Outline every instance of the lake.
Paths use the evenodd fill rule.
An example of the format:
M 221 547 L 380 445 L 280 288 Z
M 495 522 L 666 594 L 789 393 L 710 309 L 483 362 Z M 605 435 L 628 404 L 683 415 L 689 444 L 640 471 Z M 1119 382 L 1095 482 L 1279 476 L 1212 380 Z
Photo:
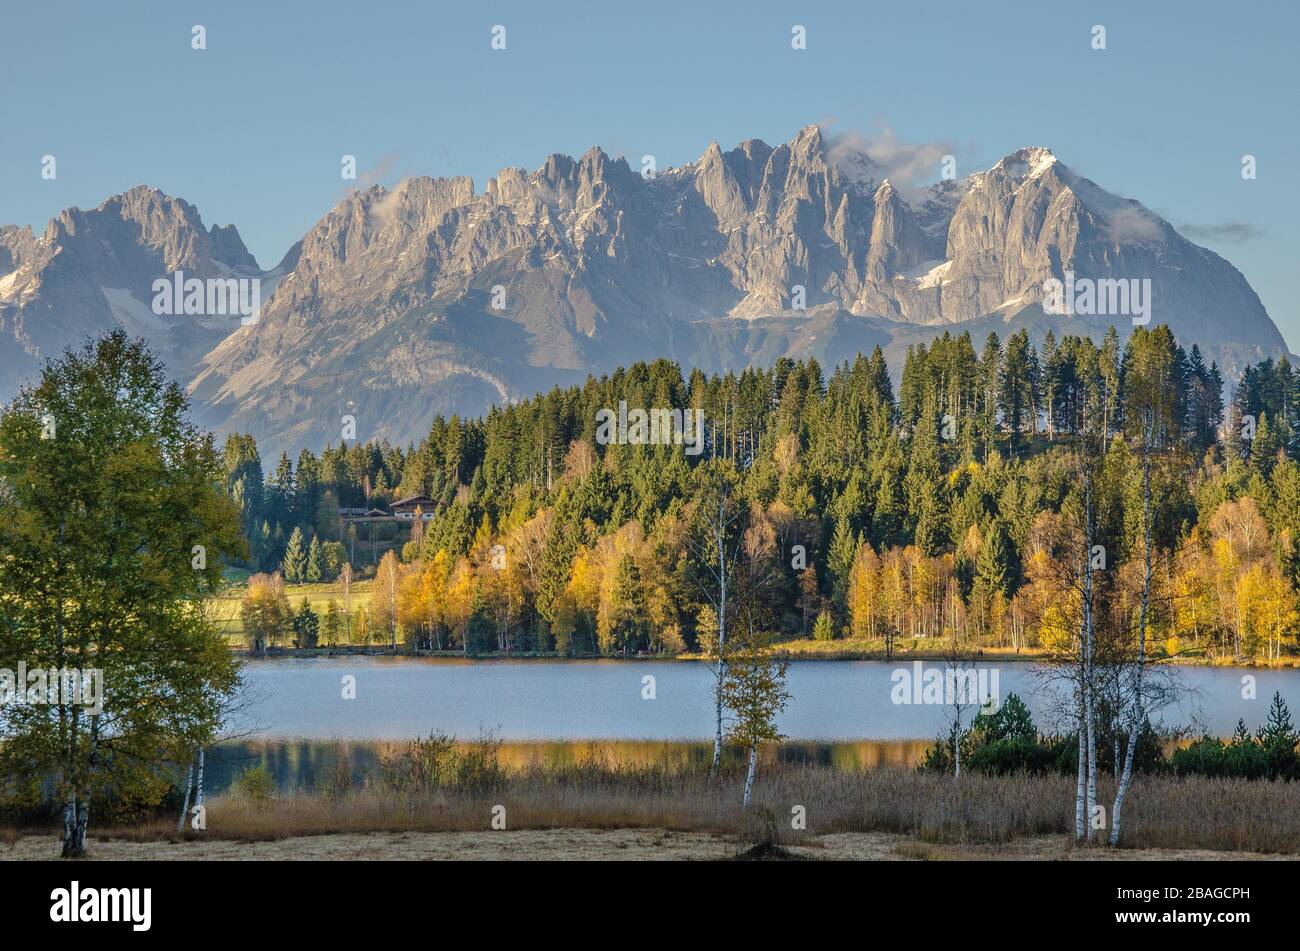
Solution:
M 397 740 L 440 731 L 470 740 L 487 731 L 506 741 L 641 740 L 703 740 L 713 736 L 712 671 L 703 663 L 684 661 L 438 660 L 357 656 L 249 661 L 244 667 L 250 701 L 232 726 L 247 737 L 349 740 Z M 789 739 L 827 741 L 932 739 L 946 728 L 948 709 L 941 703 L 894 703 L 895 671 L 913 679 L 915 662 L 798 661 L 790 664 L 787 683 L 791 698 L 778 724 Z M 1166 667 L 1187 692 L 1178 704 L 1158 714 L 1166 724 L 1193 724 L 1203 731 L 1228 736 L 1241 717 L 1253 728 L 1261 723 L 1274 690 L 1300 702 L 1300 669 Z M 1001 698 L 1016 692 L 1029 706 L 1041 730 L 1057 727 L 1062 694 L 1043 685 L 1040 666 L 1015 662 L 978 665 Z M 1255 678 L 1255 700 L 1243 698 L 1243 677 Z M 355 699 L 344 698 L 344 678 L 355 678 Z M 921 670 L 943 672 L 943 664 L 926 662 Z M 645 680 L 652 677 L 653 700 Z
M 583 755 L 597 755 L 627 763 L 680 762 L 711 755 L 713 674 L 705 664 L 687 661 L 415 659 L 359 656 L 253 660 L 244 666 L 249 695 L 230 726 L 240 739 L 222 744 L 211 752 L 209 788 L 220 792 L 245 765 L 267 764 L 282 789 L 310 785 L 327 774 L 341 755 L 358 775 L 374 768 L 380 754 L 390 743 L 440 731 L 468 741 L 489 734 L 503 741 L 502 760 L 508 766 L 562 763 Z M 898 703 L 897 681 L 904 680 L 904 698 L 924 701 L 914 661 L 798 661 L 790 664 L 787 685 L 792 697 L 778 723 L 787 739 L 773 755 L 799 762 L 819 762 L 846 769 L 867 768 L 884 763 L 914 763 L 934 738 L 946 731 L 951 708 L 935 703 Z M 1276 689 L 1300 715 L 1300 669 L 1161 667 L 1181 688 L 1180 698 L 1154 717 L 1168 726 L 1191 725 L 1196 731 L 1228 736 L 1240 717 L 1253 730 L 1263 722 Z M 1039 665 L 1011 662 L 978 665 L 985 687 L 1001 699 L 1014 692 L 1027 702 L 1041 731 L 1064 727 L 1062 689 L 1046 680 Z M 943 673 L 943 663 L 924 662 L 919 674 Z M 1244 696 L 1245 678 L 1254 678 L 1254 700 Z M 355 684 L 355 699 L 344 698 L 347 685 Z

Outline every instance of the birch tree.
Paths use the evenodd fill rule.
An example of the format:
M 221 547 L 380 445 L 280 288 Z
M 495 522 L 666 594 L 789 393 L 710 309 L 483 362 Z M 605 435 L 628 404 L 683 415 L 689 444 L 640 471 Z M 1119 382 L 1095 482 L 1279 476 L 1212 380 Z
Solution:
M 989 698 L 981 697 L 978 687 L 978 671 L 974 663 L 974 653 L 963 649 L 955 634 L 952 643 L 945 653 L 944 702 L 948 713 L 950 736 L 953 756 L 954 778 L 960 779 L 962 768 L 962 745 L 968 731 L 967 720 L 973 721 L 976 712 Z
M 741 511 L 731 497 L 733 473 L 722 470 L 723 463 L 714 463 L 718 473 L 700 503 L 697 513 L 698 523 L 691 547 L 700 568 L 697 584 L 705 600 L 712 609 L 717 628 L 713 646 L 711 669 L 714 679 L 715 733 L 711 774 L 716 775 L 720 767 L 724 733 L 723 716 L 724 700 L 723 689 L 726 676 L 728 622 L 735 608 L 731 599 L 740 542 L 737 526 Z
M 346 634 L 348 643 L 352 644 L 352 614 L 350 600 L 350 588 L 353 578 L 353 569 L 350 562 L 344 562 L 339 576 L 342 581 L 344 594 L 344 612 L 346 620 Z
M 1080 487 L 1075 517 L 1080 542 L 1071 559 L 1077 567 L 1079 614 L 1077 658 L 1073 676 L 1078 711 L 1077 718 L 1079 754 L 1076 791 L 1075 841 L 1091 841 L 1097 809 L 1098 759 L 1097 705 L 1099 640 L 1098 591 L 1098 572 L 1106 572 L 1119 555 L 1099 529 L 1099 510 L 1102 505 L 1102 490 L 1109 487 L 1109 482 L 1099 482 L 1099 475 L 1104 475 L 1107 424 L 1104 392 L 1095 392 L 1081 402 L 1078 444 L 1075 453 Z
M 177 825 L 177 833 L 183 832 L 186 818 L 189 812 L 189 808 L 193 787 L 195 767 L 194 763 L 190 762 L 188 766 L 183 796 L 182 807 Z
M 7 629 L 0 641 L 0 666 L 97 672 L 103 688 L 100 705 L 65 692 L 47 702 L 5 706 L 0 711 L 0 772 L 19 779 L 48 780 L 63 810 L 63 856 L 84 856 L 92 804 L 98 796 L 129 794 L 149 781 L 171 750 L 206 746 L 220 724 L 222 700 L 238 688 L 240 672 L 224 640 L 200 606 L 220 582 L 223 558 L 248 557 L 236 505 L 221 488 L 223 470 L 210 437 L 190 425 L 186 398 L 143 344 L 119 330 L 45 365 L 37 382 L 22 389 L 0 415 L 0 617 Z
M 728 733 L 729 738 L 743 746 L 747 753 L 747 769 L 741 806 L 748 809 L 752 796 L 759 748 L 762 743 L 780 740 L 782 736 L 776 725 L 776 717 L 784 708 L 790 696 L 784 687 L 788 663 L 775 661 L 770 655 L 772 638 L 750 620 L 734 636 L 727 653 L 727 664 L 721 690 L 724 705 L 731 712 L 732 718 Z
M 198 755 L 198 761 L 196 787 L 195 802 L 195 810 L 197 814 L 202 815 L 204 791 L 205 751 L 201 746 Z
M 737 617 L 743 616 L 756 627 L 769 627 L 775 619 L 769 597 L 773 583 L 781 573 L 776 526 L 772 516 L 756 504 L 746 511 L 732 495 L 737 474 L 729 461 L 715 461 L 708 465 L 716 470 L 707 476 L 708 482 L 695 514 L 695 527 L 688 542 L 699 568 L 695 574 L 697 584 L 716 621 L 711 668 L 714 675 L 715 725 L 714 753 L 711 770 L 715 775 L 720 767 L 723 738 L 723 692 L 728 663 L 728 637 Z
M 1152 454 L 1162 447 L 1171 431 L 1177 431 L 1174 385 L 1174 343 L 1167 327 L 1135 334 L 1126 357 L 1122 384 L 1125 395 L 1125 424 L 1136 431 L 1140 442 L 1143 546 L 1143 582 L 1139 613 L 1136 654 L 1128 669 L 1127 685 L 1128 735 L 1111 816 L 1110 846 L 1117 846 L 1120 840 L 1123 806 L 1131 784 L 1134 756 L 1140 729 L 1146 716 L 1144 675 L 1147 662 L 1146 642 L 1151 605 L 1153 533 L 1152 474 Z
M 389 629 L 391 650 L 396 650 L 396 635 L 398 615 L 397 602 L 397 594 L 403 572 L 395 552 L 388 550 L 384 555 L 377 569 L 375 583 L 375 607 L 382 621 Z
M 1097 760 L 1095 751 L 1096 679 L 1098 650 L 1097 599 L 1097 572 L 1106 557 L 1104 545 L 1097 551 L 1096 485 L 1091 461 L 1085 461 L 1078 471 L 1079 491 L 1069 499 L 1060 513 L 1043 512 L 1036 519 L 1028 540 L 1027 561 L 1036 600 L 1041 643 L 1051 652 L 1051 662 L 1042 672 L 1048 696 L 1059 695 L 1050 687 L 1062 687 L 1062 718 L 1077 734 L 1077 754 L 1074 833 L 1076 842 L 1087 841 L 1095 804 Z
M 1083 519 L 1084 540 L 1081 570 L 1082 584 L 1079 684 L 1082 704 L 1080 729 L 1080 770 L 1084 789 L 1083 804 L 1076 803 L 1076 840 L 1080 838 L 1079 831 L 1085 831 L 1090 840 L 1093 818 L 1096 814 L 1097 782 L 1096 691 L 1096 630 L 1094 604 L 1094 555 L 1096 536 L 1093 467 L 1090 459 L 1084 461 Z M 1085 826 L 1080 830 L 1080 810 L 1083 815 Z

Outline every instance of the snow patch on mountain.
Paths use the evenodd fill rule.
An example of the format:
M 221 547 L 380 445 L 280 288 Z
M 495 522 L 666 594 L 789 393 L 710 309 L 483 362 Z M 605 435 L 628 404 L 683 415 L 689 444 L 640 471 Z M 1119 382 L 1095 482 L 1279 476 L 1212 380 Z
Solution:
M 129 288 L 101 287 L 100 289 L 112 312 L 114 317 L 123 327 L 134 335 L 152 336 L 165 331 L 165 324 L 159 316 L 154 314 L 150 306 L 137 299 Z
M 933 266 L 915 278 L 918 287 L 925 288 L 940 286 L 947 283 L 945 276 L 952 267 L 953 262 L 949 260 Z

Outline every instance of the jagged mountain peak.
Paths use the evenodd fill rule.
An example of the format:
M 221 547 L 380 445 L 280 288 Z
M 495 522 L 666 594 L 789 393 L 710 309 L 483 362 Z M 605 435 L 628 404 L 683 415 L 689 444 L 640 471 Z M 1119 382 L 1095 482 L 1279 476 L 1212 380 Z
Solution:
M 1011 177 L 1021 180 L 1038 177 L 1058 162 L 1057 158 L 1050 148 L 1039 146 L 1026 146 L 1006 155 L 993 166 L 993 170 L 1002 170 Z
M 245 268 L 253 270 L 260 270 L 258 263 L 243 241 L 236 227 L 232 224 L 223 226 L 214 224 L 209 228 L 209 237 L 212 247 L 212 255 L 214 259 L 232 268 Z
M 806 126 L 799 130 L 790 144 L 791 153 L 799 157 L 812 158 L 825 158 L 825 143 L 821 125 L 813 123 Z
M 204 269 L 213 265 L 258 270 L 257 262 L 248 250 L 234 225 L 206 227 L 196 206 L 151 185 L 139 184 L 106 199 L 93 209 L 85 210 L 75 206 L 66 209 L 50 221 L 42 238 L 52 244 L 76 244 L 83 233 L 94 232 L 98 242 L 111 248 L 115 243 L 108 235 L 120 236 L 124 227 L 127 237 L 137 237 L 139 242 L 159 250 L 168 269 L 173 270 L 186 267 Z
M 1038 306 L 1048 277 L 1151 279 L 1153 323 L 1165 322 L 1231 373 L 1246 360 L 1285 353 L 1285 345 L 1248 283 L 1228 262 L 1188 241 L 1136 201 L 1118 197 L 1068 168 L 1041 145 L 1017 149 L 981 172 L 919 188 L 872 160 L 860 141 L 809 124 L 775 147 L 752 137 L 729 149 L 711 140 L 694 161 L 643 176 L 638 164 L 594 146 L 577 158 L 554 152 L 533 169 L 504 167 L 477 193 L 471 179 L 415 176 L 392 186 L 353 190 L 325 213 L 263 279 L 261 320 L 231 333 L 194 364 L 194 349 L 212 327 L 148 324 L 148 281 L 181 266 L 198 277 L 259 273 L 233 225 L 204 227 L 195 207 L 143 185 L 87 212 L 69 208 L 40 240 L 28 229 L 0 227 L 0 326 L 26 357 L 0 365 L 0 375 L 112 322 L 132 322 L 164 342 L 168 364 L 188 382 L 202 419 L 216 428 L 252 430 L 272 453 L 328 440 L 341 400 L 355 402 L 360 437 L 418 438 L 435 412 L 479 413 L 488 405 L 660 354 L 711 370 L 815 352 L 821 360 L 853 356 L 836 349 L 911 339 L 954 323 L 986 329 L 1020 319 L 1064 333 L 1101 333 L 1109 323 L 1130 327 L 1128 314 L 1087 320 L 1046 316 Z
M 48 355 L 119 326 L 147 340 L 177 377 L 188 380 L 193 364 L 240 324 L 238 316 L 226 309 L 176 319 L 174 311 L 155 307 L 155 283 L 183 272 L 186 279 L 261 280 L 264 275 L 233 225 L 206 227 L 195 205 L 144 183 L 108 198 L 92 209 L 70 207 L 51 219 L 40 238 L 33 239 L 31 229 L 0 229 L 0 330 L 6 341 L 0 348 L 0 398 L 13 391 Z

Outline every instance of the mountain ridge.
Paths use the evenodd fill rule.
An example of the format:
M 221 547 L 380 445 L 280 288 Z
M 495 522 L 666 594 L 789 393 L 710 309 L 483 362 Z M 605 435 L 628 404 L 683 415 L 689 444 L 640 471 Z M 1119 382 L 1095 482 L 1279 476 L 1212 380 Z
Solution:
M 710 371 L 818 351 L 836 363 L 870 340 L 896 352 L 898 341 L 983 326 L 1098 334 L 1111 324 L 1130 330 L 1128 315 L 1088 318 L 1043 313 L 1043 282 L 1071 273 L 1090 280 L 1151 278 L 1153 323 L 1166 323 L 1232 374 L 1245 362 L 1286 353 L 1285 342 L 1245 278 L 1225 259 L 1192 243 L 1139 202 L 1110 194 L 1039 146 L 1018 149 L 983 171 L 921 188 L 895 184 L 865 155 L 829 146 L 819 126 L 809 126 L 776 147 L 751 138 L 726 151 L 712 141 L 697 160 L 645 177 L 595 145 L 578 158 L 552 153 L 537 169 L 503 168 L 477 193 L 470 178 L 410 177 L 392 188 L 356 189 L 320 218 L 271 271 L 260 271 L 232 225 L 205 230 L 194 206 L 140 186 L 103 203 L 93 218 L 36 239 L 29 229 L 0 228 L 0 331 L 13 334 L 73 301 L 86 301 L 110 264 L 127 279 L 110 287 L 136 294 L 150 268 L 183 267 L 200 278 L 246 274 L 268 282 L 258 322 L 225 330 L 156 329 L 169 367 L 189 385 L 199 420 L 219 430 L 247 429 L 276 450 L 337 440 L 342 414 L 356 417 L 359 437 L 380 436 L 404 443 L 423 435 L 435 413 L 480 414 L 490 405 L 659 355 Z M 86 273 L 72 275 L 78 295 L 29 293 L 41 254 L 51 259 L 69 252 Z M 86 231 L 126 242 L 103 262 L 77 243 Z M 101 290 L 111 320 L 130 308 Z

